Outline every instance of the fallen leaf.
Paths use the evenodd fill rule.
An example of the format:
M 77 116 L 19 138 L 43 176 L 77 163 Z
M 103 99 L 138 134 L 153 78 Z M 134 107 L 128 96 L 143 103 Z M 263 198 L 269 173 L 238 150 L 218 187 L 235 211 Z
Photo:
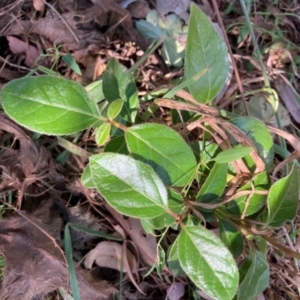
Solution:
M 119 271 L 123 271 L 125 273 L 129 272 L 126 267 L 126 264 L 123 263 L 124 259 L 123 257 L 124 255 L 121 244 L 114 242 L 105 241 L 98 243 L 96 247 L 87 254 L 84 262 L 84 266 L 88 269 L 91 269 L 94 262 L 100 267 L 105 267 L 114 269 Z M 137 271 L 137 262 L 134 256 L 131 251 L 127 249 L 127 253 L 126 254 L 129 265 L 131 272 L 136 273 Z
M 180 282 L 174 282 L 167 290 L 167 296 L 169 300 L 178 300 L 184 295 L 185 291 L 184 285 Z
M 9 43 L 9 47 L 11 51 L 15 54 L 25 54 L 25 63 L 27 66 L 31 66 L 38 57 L 40 54 L 39 50 L 34 46 L 30 45 L 27 43 L 15 37 L 11 36 L 8 36 L 6 37 Z
M 68 288 L 68 275 L 65 260 L 60 249 L 49 236 L 44 235 L 49 225 L 51 228 L 51 222 L 47 226 L 42 221 L 35 217 L 26 215 L 26 219 L 22 217 L 13 217 L 0 222 L 0 252 L 5 258 L 5 265 L 3 273 L 3 280 L 0 292 L 0 299 L 13 300 L 17 299 L 28 300 L 36 297 L 39 299 L 51 292 L 60 287 Z M 108 298 L 108 296 L 117 291 L 105 281 L 94 280 L 87 270 L 77 268 L 76 273 L 77 281 L 82 300 L 103 300 Z

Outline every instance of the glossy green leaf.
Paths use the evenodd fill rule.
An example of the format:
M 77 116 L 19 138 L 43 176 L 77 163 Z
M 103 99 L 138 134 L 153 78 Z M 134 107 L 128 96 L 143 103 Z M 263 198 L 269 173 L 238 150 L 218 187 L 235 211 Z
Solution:
M 268 287 L 269 283 L 269 271 L 268 262 L 264 254 L 257 251 L 253 255 L 248 257 L 243 263 L 240 269 L 241 281 L 239 289 L 237 295 L 237 300 L 254 300 Z
M 96 188 L 95 183 L 94 183 L 90 168 L 90 167 L 89 163 L 84 170 L 81 177 L 81 181 L 84 187 L 89 188 Z
M 166 212 L 161 215 L 153 219 L 148 219 L 146 220 L 152 228 L 157 229 L 161 229 L 170 226 L 176 222 L 175 218 L 168 213 Z M 175 213 L 180 213 L 183 205 L 183 199 L 181 195 L 179 193 L 169 189 L 168 192 L 168 205 L 169 209 Z
M 242 235 L 240 234 L 232 224 L 225 220 L 221 219 L 219 219 L 220 238 L 225 245 L 231 252 L 234 257 L 235 258 L 239 257 L 242 253 L 244 244 Z
M 273 227 L 280 227 L 288 220 L 293 220 L 296 215 L 298 206 L 299 186 L 299 182 L 297 168 L 294 164 L 292 169 L 288 176 L 281 179 L 274 183 L 270 189 L 267 201 L 269 214 L 268 216 L 267 225 Z
M 242 196 L 232 200 L 226 206 L 226 210 L 231 214 L 237 216 L 241 216 L 244 212 L 244 216 L 249 216 L 255 213 L 261 209 L 266 203 L 267 195 L 257 194 L 259 193 L 254 193 L 249 200 L 249 195 Z M 251 192 L 254 185 L 255 190 L 260 191 L 266 191 L 270 189 L 271 183 L 269 174 L 265 171 L 254 176 L 251 181 L 248 182 L 238 190 L 238 192 L 247 190 Z M 246 207 L 246 211 L 244 211 Z
M 208 177 L 202 186 L 196 197 L 196 200 L 203 203 L 216 203 L 220 202 L 220 198 L 225 188 L 227 179 L 228 165 L 226 164 L 220 164 L 216 163 L 211 170 L 208 176 Z
M 248 154 L 253 150 L 251 147 L 234 147 L 236 148 L 232 148 L 224 150 L 217 155 L 213 160 L 216 162 L 220 164 L 223 163 L 228 163 L 239 159 L 242 158 Z
M 110 153 L 105 153 L 91 156 L 89 165 L 94 184 L 99 192 L 111 206 L 121 213 L 128 216 L 139 218 L 153 218 L 158 216 L 166 211 L 168 204 L 168 199 L 167 192 L 162 182 L 158 176 L 150 166 L 125 155 Z
M 110 134 L 111 126 L 111 124 L 109 123 L 104 123 L 98 127 L 96 131 L 95 138 L 96 143 L 100 146 L 104 145 L 108 139 Z
M 25 127 L 33 131 L 50 135 L 63 135 L 72 134 L 83 130 L 93 125 L 99 119 L 100 115 L 96 104 L 88 95 L 84 88 L 77 83 L 60 77 L 49 76 L 26 77 L 10 81 L 1 91 L 0 96 L 3 108 L 10 118 Z
M 118 99 L 121 99 L 125 102 L 121 111 L 120 116 L 126 120 L 132 122 L 134 122 L 137 113 L 137 109 L 139 104 L 138 99 L 138 91 L 132 76 L 124 66 L 119 63 L 114 59 L 111 59 L 107 65 L 103 78 L 103 92 L 108 102 L 112 102 Z
M 119 136 L 112 139 L 107 143 L 104 149 L 104 152 L 112 152 L 122 154 L 129 154 L 126 144 L 125 138 L 123 134 L 122 136 Z
M 196 5 L 192 3 L 191 8 L 191 14 L 188 27 L 188 33 L 185 57 L 185 77 L 188 79 L 193 77 L 194 75 L 207 68 L 209 69 L 198 81 L 189 86 L 189 91 L 198 102 L 203 103 L 207 103 L 217 96 L 223 87 L 225 83 L 229 70 L 229 63 L 227 47 L 212 23 L 207 17 Z
M 125 136 L 129 152 L 137 159 L 149 164 L 157 173 L 166 185 L 181 186 L 188 184 L 195 175 L 197 165 L 194 155 L 190 148 L 179 134 L 165 125 L 147 123 L 131 127 L 126 131 Z
M 273 145 L 273 141 L 271 135 L 266 127 L 261 121 L 256 118 L 247 116 L 238 117 L 230 119 L 230 122 L 236 126 L 245 133 L 248 137 L 254 144 L 256 148 L 261 159 L 265 162 L 267 170 L 270 170 L 273 162 L 274 152 Z
M 110 104 L 107 111 L 107 117 L 112 120 L 118 116 L 122 109 L 124 102 L 122 99 L 117 99 L 110 103 Z
M 238 286 L 239 276 L 237 267 L 232 255 L 219 238 L 211 232 L 200 226 L 184 226 L 181 231 L 178 238 L 178 253 L 180 262 L 183 269 L 193 282 L 201 289 L 210 296 L 217 300 L 231 300 L 234 296 Z

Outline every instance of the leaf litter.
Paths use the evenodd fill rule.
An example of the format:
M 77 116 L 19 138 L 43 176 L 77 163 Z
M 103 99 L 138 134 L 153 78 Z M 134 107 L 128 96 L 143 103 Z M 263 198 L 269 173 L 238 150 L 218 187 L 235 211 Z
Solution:
M 0 222 L 0 251 L 5 256 L 6 262 L 0 294 L 0 299 L 30 299 L 36 296 L 42 297 L 60 287 L 69 288 L 65 257 L 61 249 L 63 226 L 70 221 L 96 230 L 112 233 L 118 232 L 118 236 L 133 241 L 128 246 L 137 256 L 138 272 L 144 276 L 146 268 L 153 265 L 157 258 L 157 239 L 152 235 L 146 234 L 138 220 L 124 217 L 105 204 L 99 207 L 103 200 L 93 191 L 88 191 L 78 183 L 78 176 L 86 161 L 71 154 L 64 168 L 53 159 L 63 151 L 54 139 L 42 137 L 37 144 L 28 133 L 1 114 L 0 118 L 1 144 L 5 151 L 0 153 L 0 165 L 2 172 L 0 188 L 3 200 L 9 200 L 12 194 L 17 208 L 23 209 L 19 213 L 5 212 L 10 217 Z M 109 57 L 114 57 L 130 68 L 139 57 L 138 52 L 143 53 L 149 44 L 138 35 L 130 18 L 144 18 L 154 6 L 150 1 L 133 1 L 120 5 L 113 1 L 19 1 L 7 0 L 0 3 L 0 84 L 25 75 L 37 65 L 53 68 L 65 76 L 87 84 L 102 74 Z M 269 130 L 286 139 L 294 150 L 299 151 L 300 145 L 292 126 L 299 123 L 297 115 L 299 108 L 299 80 L 297 70 L 298 63 L 293 60 L 299 52 L 300 23 L 298 18 L 282 13 L 289 11 L 283 2 L 281 10 L 270 4 L 271 21 L 260 16 L 259 11 L 264 9 L 264 4 L 258 4 L 252 18 L 257 27 L 265 51 L 264 56 L 270 79 L 292 117 L 291 123 L 287 121 L 284 131 L 270 126 Z M 243 22 L 240 6 L 234 0 L 232 11 L 223 20 L 228 29 L 230 41 L 236 52 L 233 56 L 238 65 L 240 78 L 232 78 L 218 103 L 219 107 L 231 107 L 234 112 L 240 104 L 237 81 L 240 80 L 245 91 L 259 90 L 263 81 L 260 68 L 256 60 L 251 54 L 250 36 L 237 26 L 230 26 L 234 21 Z M 119 280 L 115 275 L 95 279 L 92 275 L 98 267 L 93 264 L 92 273 L 85 270 L 80 263 L 84 256 L 101 242 L 91 234 L 79 232 L 70 228 L 79 287 L 83 299 L 105 299 L 117 292 Z M 215 130 L 213 138 L 224 149 L 229 148 L 228 133 L 251 147 L 251 140 L 226 122 L 219 120 L 216 112 L 207 107 L 196 106 L 189 102 L 185 95 L 181 95 L 188 103 L 182 104 L 168 100 L 156 100 L 161 109 L 155 113 L 155 118 L 174 124 L 168 120 L 170 108 L 197 111 L 205 116 L 202 122 L 186 124 L 191 136 L 203 130 L 205 121 Z M 278 251 L 269 243 L 268 260 L 271 264 L 271 277 L 270 288 L 259 298 L 266 299 L 285 296 L 295 297 L 295 287 L 300 285 L 292 259 L 282 257 Z M 151 55 L 137 73 L 137 80 L 141 88 L 141 94 L 145 94 L 181 75 L 182 71 L 165 66 L 156 53 Z M 168 287 L 171 292 L 178 285 L 178 295 L 171 295 L 168 299 L 180 299 L 182 286 L 177 283 L 164 283 L 157 275 L 153 275 L 137 283 L 141 291 L 151 296 L 145 298 L 137 288 L 134 293 L 129 279 L 122 282 L 124 293 L 128 299 L 164 299 Z M 280 28 L 286 30 L 286 35 L 293 44 L 291 50 L 286 47 L 277 51 L 267 49 L 264 43 L 273 44 L 272 36 L 267 36 L 266 31 L 273 33 Z M 58 58 L 69 51 L 84 70 L 82 78 L 75 74 Z M 288 225 L 277 233 L 283 236 L 280 242 L 288 245 L 293 251 L 299 251 L 299 243 L 293 244 L 288 234 L 291 229 Z M 84 148 L 94 147 L 93 138 L 87 133 L 77 144 Z M 256 153 L 252 153 L 258 172 L 263 170 L 263 165 Z M 242 174 L 247 170 L 241 161 L 234 165 L 237 172 Z M 288 161 L 279 161 L 273 175 L 281 170 Z M 296 228 L 300 222 L 298 214 L 295 220 Z M 294 15 L 299 15 L 299 9 L 293 8 Z M 175 8 L 177 1 L 170 1 Z M 168 13 L 163 7 L 161 14 Z M 200 292 L 203 298 L 209 297 Z M 22 256 L 18 253 L 22 248 Z M 288 72 L 295 76 L 289 77 Z M 231 2 L 226 0 L 223 4 Z

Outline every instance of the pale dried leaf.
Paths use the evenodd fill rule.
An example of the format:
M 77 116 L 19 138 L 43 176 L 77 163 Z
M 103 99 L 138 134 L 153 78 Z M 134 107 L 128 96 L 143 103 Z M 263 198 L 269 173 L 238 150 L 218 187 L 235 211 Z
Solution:
M 185 293 L 185 289 L 184 285 L 180 282 L 174 282 L 167 290 L 167 296 L 169 300 L 177 300 L 181 299 L 181 298 L 184 294 Z
M 121 244 L 114 242 L 105 241 L 98 243 L 96 247 L 87 254 L 85 259 L 84 264 L 87 269 L 91 269 L 94 262 L 100 267 L 105 267 L 113 269 L 127 273 L 129 271 L 124 263 L 124 257 L 125 253 L 123 253 Z M 134 256 L 131 251 L 127 249 L 127 253 L 126 254 L 130 269 L 133 273 L 137 273 L 137 262 Z
M 45 7 L 44 1 L 42 0 L 33 0 L 33 6 L 36 11 L 43 12 Z
M 116 221 L 122 226 L 125 231 L 130 237 L 135 245 L 138 249 L 140 253 L 141 258 L 146 265 L 151 266 L 155 263 L 157 256 L 157 245 L 156 238 L 152 235 L 146 233 L 141 225 L 140 220 L 132 218 L 126 218 L 117 212 L 111 207 L 109 205 L 105 205 L 106 209 L 110 212 Z
M 35 47 L 15 37 L 11 36 L 7 36 L 7 39 L 9 43 L 10 50 L 15 54 L 25 54 L 25 63 L 27 66 L 31 66 L 40 54 L 38 49 Z

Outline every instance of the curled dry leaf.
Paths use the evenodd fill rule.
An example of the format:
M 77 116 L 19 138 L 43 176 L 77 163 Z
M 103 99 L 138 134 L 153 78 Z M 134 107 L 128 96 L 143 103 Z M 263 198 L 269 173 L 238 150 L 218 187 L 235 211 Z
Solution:
M 85 259 L 84 264 L 87 269 L 91 269 L 94 262 L 100 267 L 105 267 L 110 268 L 127 273 L 130 271 L 126 268 L 126 264 L 123 263 L 125 253 L 123 253 L 122 245 L 118 243 L 114 242 L 103 241 L 103 242 L 98 243 L 96 247 L 87 254 Z M 137 271 L 137 262 L 134 256 L 131 251 L 127 249 L 126 254 L 128 262 L 131 272 L 136 273 Z

